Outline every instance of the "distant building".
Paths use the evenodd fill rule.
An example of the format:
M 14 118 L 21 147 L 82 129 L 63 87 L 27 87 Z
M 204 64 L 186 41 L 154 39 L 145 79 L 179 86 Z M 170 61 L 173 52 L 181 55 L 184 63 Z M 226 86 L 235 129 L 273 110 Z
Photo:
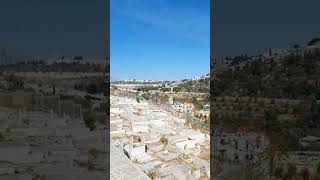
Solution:
M 290 56 L 290 52 L 289 49 L 279 49 L 271 48 L 267 50 L 263 53 L 262 54 L 262 58 L 265 59 L 273 59 L 277 61 L 284 59 L 284 57 L 288 56 L 289 54 Z
M 191 103 L 178 103 L 176 102 L 172 104 L 171 107 L 177 111 L 183 113 L 189 113 L 193 111 L 194 107 L 195 106 Z
M 304 55 L 309 55 L 313 54 L 320 55 L 320 38 L 315 38 L 310 41 L 309 42 L 307 45 L 307 47 L 305 47 L 304 51 Z
M 207 75 L 203 76 L 205 75 L 201 76 L 193 77 L 192 80 L 195 80 L 206 79 L 210 78 L 210 76 L 208 73 Z

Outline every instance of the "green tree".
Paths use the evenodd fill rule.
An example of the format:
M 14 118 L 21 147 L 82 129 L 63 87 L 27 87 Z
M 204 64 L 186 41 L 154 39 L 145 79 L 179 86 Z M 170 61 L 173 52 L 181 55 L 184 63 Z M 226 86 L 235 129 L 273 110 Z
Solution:
M 140 95 L 136 95 L 136 100 L 139 104 L 141 102 L 142 98 Z
M 175 92 L 179 92 L 183 89 L 180 87 L 174 87 L 173 90 Z
M 142 98 L 146 100 L 149 100 L 150 93 L 146 92 L 142 94 Z
M 192 98 L 192 102 L 194 106 L 195 111 L 197 111 L 201 109 L 202 109 L 203 106 L 200 101 L 199 101 L 197 96 L 193 96 Z
M 159 89 L 161 90 L 159 91 L 168 92 L 172 89 L 163 87 Z
M 85 123 L 86 127 L 90 129 L 90 131 L 94 130 L 96 127 L 95 122 L 96 124 L 96 113 L 95 115 L 94 111 L 88 110 L 89 111 L 85 111 L 83 114 L 83 119 Z

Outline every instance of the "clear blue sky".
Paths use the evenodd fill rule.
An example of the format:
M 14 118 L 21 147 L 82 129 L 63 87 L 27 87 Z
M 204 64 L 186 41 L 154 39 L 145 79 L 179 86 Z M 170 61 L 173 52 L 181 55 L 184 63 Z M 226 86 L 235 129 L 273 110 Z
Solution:
M 143 0 L 110 0 L 110 66 L 112 79 L 147 79 L 172 80 L 188 78 L 209 73 L 210 55 L 210 0 Z

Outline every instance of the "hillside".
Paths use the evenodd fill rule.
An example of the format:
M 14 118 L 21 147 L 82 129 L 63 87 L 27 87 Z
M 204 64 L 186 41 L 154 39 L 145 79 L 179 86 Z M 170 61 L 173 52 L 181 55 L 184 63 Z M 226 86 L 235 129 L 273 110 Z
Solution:
M 314 96 L 318 99 L 320 99 L 320 56 L 310 56 L 304 57 L 291 55 L 280 61 L 276 61 L 272 59 L 262 61 L 262 59 L 246 63 L 243 68 L 236 68 L 233 70 L 230 69 L 217 74 L 217 78 L 212 82 L 211 87 L 213 96 L 244 96 L 257 97 L 278 98 L 301 99 L 307 96 Z
M 182 82 L 175 86 L 174 85 L 173 91 L 176 92 L 188 92 L 205 93 L 209 93 L 209 89 L 210 79 L 208 78 L 202 78 L 204 79 L 192 80 L 188 80 L 186 79 L 182 80 Z
M 271 120 L 268 120 L 268 114 L 273 114 L 272 124 L 281 137 L 288 143 L 281 142 L 294 149 L 299 149 L 298 144 L 299 138 L 309 135 L 318 136 L 317 130 L 320 126 L 320 106 L 319 102 L 320 96 L 320 55 L 312 55 L 306 56 L 290 55 L 281 60 L 276 60 L 271 58 L 262 60 L 262 59 L 244 63 L 244 66 L 240 67 L 229 66 L 229 69 L 217 74 L 211 83 L 211 110 L 213 111 L 214 123 L 228 128 L 245 127 L 265 131 L 270 125 Z

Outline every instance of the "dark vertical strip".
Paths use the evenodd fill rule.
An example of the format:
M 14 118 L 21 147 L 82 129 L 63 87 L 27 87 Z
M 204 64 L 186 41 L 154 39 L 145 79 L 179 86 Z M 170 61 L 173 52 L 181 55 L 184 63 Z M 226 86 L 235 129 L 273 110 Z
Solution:
M 107 43 L 106 50 L 106 65 L 105 69 L 106 75 L 106 91 L 107 107 L 106 112 L 107 110 L 106 117 L 106 124 L 107 129 L 105 130 L 109 131 L 106 134 L 107 150 L 108 154 L 107 158 L 107 162 L 110 162 L 110 0 L 106 0 L 107 2 L 106 14 L 107 18 L 106 25 L 106 34 L 107 32 L 106 38 L 107 36 L 106 43 Z M 107 163 L 107 177 L 110 177 L 110 163 Z
M 212 99 L 213 88 L 211 88 L 212 86 L 212 81 L 214 77 L 213 59 L 214 61 L 213 54 L 214 43 L 213 32 L 213 24 L 214 20 L 213 15 L 213 1 L 215 0 L 210 0 L 210 176 L 212 180 L 214 174 L 213 167 L 213 151 L 212 151 L 214 147 L 213 140 L 213 136 L 214 128 L 213 123 L 214 119 L 213 118 Z

